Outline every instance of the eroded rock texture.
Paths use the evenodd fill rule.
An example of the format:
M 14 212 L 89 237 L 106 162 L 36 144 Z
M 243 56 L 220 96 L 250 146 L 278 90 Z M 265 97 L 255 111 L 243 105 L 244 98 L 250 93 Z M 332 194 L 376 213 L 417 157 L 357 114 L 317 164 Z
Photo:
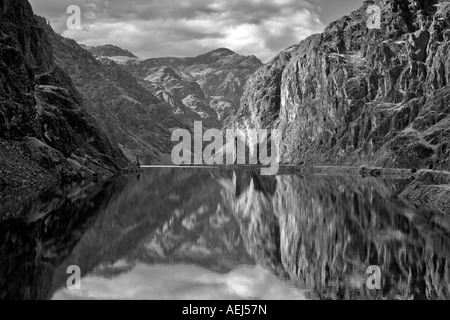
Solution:
M 387 0 L 383 1 L 365 1 L 360 9 L 334 22 L 321 34 L 314 35 L 283 52 L 256 72 L 246 84 L 240 108 L 233 120 L 240 129 L 255 128 L 277 128 L 282 130 L 284 139 L 282 151 L 283 161 L 292 164 L 370 164 L 379 166 L 437 168 L 442 166 L 449 167 L 450 105 L 450 3 L 446 1 Z M 366 24 L 368 17 L 366 10 L 373 4 L 380 5 L 382 13 L 382 29 L 368 29 Z

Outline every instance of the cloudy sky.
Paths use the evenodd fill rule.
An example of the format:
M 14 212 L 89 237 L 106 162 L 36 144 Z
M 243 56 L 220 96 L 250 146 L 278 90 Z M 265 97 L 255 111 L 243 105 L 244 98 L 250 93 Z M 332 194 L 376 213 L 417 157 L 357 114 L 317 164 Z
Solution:
M 281 51 L 313 33 L 321 32 L 328 23 L 357 8 L 362 4 L 363 0 L 126 0 L 30 0 L 36 14 L 46 17 L 57 32 L 65 36 L 87 45 L 114 44 L 127 49 L 142 58 L 170 56 L 195 56 L 224 46 L 242 55 L 255 55 L 265 62 Z M 77 5 L 81 8 L 82 18 L 82 30 L 68 30 L 66 22 L 69 16 L 66 9 L 71 5 Z

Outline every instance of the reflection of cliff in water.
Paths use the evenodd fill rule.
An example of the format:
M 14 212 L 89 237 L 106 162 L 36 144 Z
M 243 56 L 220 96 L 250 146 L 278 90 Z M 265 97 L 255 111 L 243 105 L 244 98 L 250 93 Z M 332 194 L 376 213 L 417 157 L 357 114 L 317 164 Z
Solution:
M 94 274 L 106 277 L 115 276 L 130 269 L 137 263 L 156 264 L 192 263 L 219 272 L 227 272 L 233 269 L 236 264 L 243 264 L 253 261 L 246 252 L 241 241 L 238 224 L 222 199 L 220 186 L 211 176 L 210 170 L 159 169 L 147 171 L 138 182 L 130 182 L 118 200 L 112 203 L 104 213 L 100 214 L 95 224 L 83 236 L 64 265 L 76 264 L 77 261 L 89 261 L 91 266 L 95 266 Z M 94 270 L 86 266 L 81 270 Z M 123 267 L 116 267 L 118 260 Z
M 52 190 L 31 198 L 20 205 L 10 202 L 0 208 L 0 299 L 47 299 L 66 285 L 68 265 L 78 265 L 83 274 L 108 279 L 130 272 L 138 265 L 194 265 L 223 275 L 243 265 L 254 265 L 256 261 L 283 279 L 295 280 L 300 286 L 310 288 L 312 298 L 449 298 L 449 269 L 447 259 L 450 253 L 450 220 L 443 214 L 410 207 L 395 197 L 402 189 L 404 183 L 369 179 L 318 176 L 310 177 L 291 176 L 261 177 L 256 172 L 196 169 L 159 169 L 146 171 L 138 177 L 123 177 L 102 184 Z M 365 290 L 366 272 L 368 265 L 379 265 L 383 271 L 382 292 Z
M 71 190 L 51 190 L 33 199 L 21 207 L 16 218 L 11 214 L 0 222 L 0 286 L 3 290 L 0 299 L 50 299 L 54 291 L 64 286 L 68 277 L 66 270 L 69 265 L 79 265 L 83 275 L 92 274 L 108 278 L 127 272 L 139 263 L 156 264 L 192 263 L 219 272 L 228 272 L 238 265 L 253 264 L 253 259 L 247 254 L 240 237 L 239 227 L 221 195 L 224 191 L 209 170 L 175 169 L 147 170 L 138 177 L 125 177 L 100 185 L 91 185 Z
M 0 217 L 0 269 L 0 299 L 46 299 L 51 296 L 53 284 L 53 276 L 56 266 L 61 265 L 76 245 L 82 235 L 95 221 L 99 212 L 103 211 L 114 198 L 118 194 L 122 191 L 127 179 L 119 179 L 96 185 L 90 184 L 73 188 L 59 188 L 45 192 L 36 196 L 31 196 L 26 200 L 21 198 L 22 203 L 20 207 L 16 205 L 1 208 Z
M 394 197 L 402 188 L 401 184 L 381 180 L 334 177 L 316 177 L 282 176 L 262 180 L 258 175 L 237 174 L 236 193 L 227 193 L 242 228 L 241 232 L 249 252 L 260 262 L 284 277 L 301 280 L 311 290 L 311 297 L 327 299 L 406 298 L 449 298 L 450 219 L 442 214 L 423 209 L 412 208 Z M 382 290 L 378 292 L 365 289 L 369 265 L 379 265 L 382 270 Z

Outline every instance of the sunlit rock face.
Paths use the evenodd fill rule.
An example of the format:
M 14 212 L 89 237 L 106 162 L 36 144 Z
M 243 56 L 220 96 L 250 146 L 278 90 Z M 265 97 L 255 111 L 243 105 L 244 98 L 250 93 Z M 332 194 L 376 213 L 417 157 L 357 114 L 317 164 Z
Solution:
M 62 178 L 71 179 L 97 175 L 106 176 L 115 174 L 125 167 L 130 165 L 116 144 L 110 141 L 93 118 L 83 110 L 83 103 L 78 92 L 73 86 L 71 79 L 55 63 L 49 38 L 39 24 L 46 22 L 34 16 L 30 3 L 24 0 L 14 1 L 1 0 L 0 5 L 0 154 L 0 184 L 3 188 L 17 188 L 32 185 L 36 188 Z
M 185 123 L 192 125 L 194 120 L 203 121 L 205 126 L 220 129 L 227 120 L 230 115 L 236 111 L 243 93 L 243 88 L 247 80 L 263 63 L 254 56 L 247 57 L 239 55 L 228 49 L 222 48 L 199 56 L 190 58 L 159 58 L 143 60 L 132 60 L 124 61 L 120 64 L 128 71 L 141 81 L 141 84 L 157 95 L 161 99 L 168 103 L 177 114 L 182 117 Z
M 334 22 L 321 34 L 314 35 L 283 52 L 256 72 L 246 84 L 240 107 L 234 117 L 237 126 L 243 128 L 264 128 L 275 127 L 283 131 L 283 162 L 294 164 L 368 164 L 401 167 L 415 167 L 436 168 L 443 164 L 448 167 L 449 112 L 450 90 L 450 59 L 448 53 L 450 42 L 450 5 L 448 1 L 437 1 L 389 0 L 385 1 L 365 1 L 360 9 Z M 366 11 L 373 3 L 381 7 L 381 29 L 369 29 L 366 24 L 368 17 Z
M 237 192 L 227 194 L 233 206 L 235 215 L 241 226 L 241 233 L 247 248 L 257 261 L 273 270 L 282 277 L 303 282 L 311 290 L 310 297 L 324 299 L 370 299 L 449 298 L 448 258 L 450 251 L 449 225 L 445 215 L 433 214 L 427 210 L 415 211 L 394 197 L 403 189 L 406 183 L 375 180 L 359 180 L 355 178 L 282 176 L 265 181 L 256 176 L 235 179 Z M 367 268 L 372 265 L 380 266 L 382 273 L 382 291 L 371 291 L 366 288 Z

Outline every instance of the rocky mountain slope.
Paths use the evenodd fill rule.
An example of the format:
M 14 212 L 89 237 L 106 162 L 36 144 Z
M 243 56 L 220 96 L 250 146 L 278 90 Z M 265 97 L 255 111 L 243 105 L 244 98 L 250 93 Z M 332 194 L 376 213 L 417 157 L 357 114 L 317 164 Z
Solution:
M 116 140 L 122 150 L 132 162 L 139 158 L 141 163 L 146 164 L 165 162 L 170 161 L 171 143 L 170 138 L 171 134 L 169 129 L 184 126 L 171 111 L 168 106 L 140 84 L 134 77 L 115 62 L 107 58 L 96 59 L 91 53 L 72 40 L 63 37 L 55 33 L 43 20 L 41 24 L 46 31 L 51 42 L 56 63 L 62 69 L 71 77 L 74 85 L 81 94 L 85 102 L 85 110 L 95 118 L 111 139 Z
M 193 58 L 159 58 L 143 60 L 130 60 L 121 62 L 124 68 L 140 80 L 141 84 L 153 92 L 162 100 L 169 104 L 175 112 L 187 123 L 192 124 L 193 120 L 203 120 L 205 127 L 221 128 L 226 119 L 237 110 L 243 92 L 243 88 L 247 80 L 262 64 L 255 56 L 244 57 L 226 49 L 222 48 Z
M 71 180 L 97 176 L 107 176 L 115 174 L 130 164 L 116 144 L 109 140 L 92 117 L 85 112 L 83 99 L 73 85 L 69 76 L 55 64 L 49 39 L 35 17 L 28 1 L 24 0 L 11 1 L 1 0 L 0 7 L 0 184 L 3 191 L 17 188 L 28 187 L 38 188 L 62 178 Z
M 292 164 L 370 165 L 396 167 L 437 169 L 442 167 L 449 168 L 450 108 L 450 1 L 376 0 L 365 2 L 360 9 L 334 22 L 321 34 L 314 35 L 283 52 L 255 73 L 246 85 L 240 107 L 231 124 L 243 130 L 250 128 L 279 128 L 283 134 L 282 158 L 284 162 Z M 381 7 L 381 29 L 371 29 L 367 27 L 368 7 L 375 4 Z

